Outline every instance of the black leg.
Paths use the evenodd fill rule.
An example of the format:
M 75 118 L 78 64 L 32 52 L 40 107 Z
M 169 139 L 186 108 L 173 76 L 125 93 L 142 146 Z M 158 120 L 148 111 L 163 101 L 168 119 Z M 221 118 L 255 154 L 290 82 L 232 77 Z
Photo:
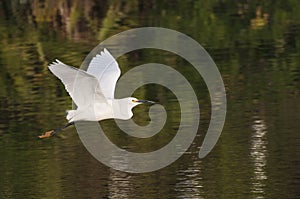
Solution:
M 50 137 L 55 135 L 56 134 L 60 132 L 66 128 L 74 124 L 74 122 L 69 122 L 71 123 L 68 123 L 64 126 L 51 131 L 46 132 L 44 135 L 39 136 L 39 138 L 42 138 L 40 139 Z
M 66 128 L 74 124 L 74 122 L 69 122 L 71 123 L 68 123 L 64 126 L 56 129 L 51 132 L 51 136 L 53 136 L 58 133 L 62 131 Z

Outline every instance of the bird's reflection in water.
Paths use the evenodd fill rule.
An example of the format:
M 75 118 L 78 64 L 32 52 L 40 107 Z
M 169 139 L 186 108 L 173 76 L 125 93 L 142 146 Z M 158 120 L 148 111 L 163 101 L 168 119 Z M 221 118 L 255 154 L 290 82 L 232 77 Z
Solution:
M 203 176 L 202 170 L 202 166 L 203 162 L 202 161 L 198 159 L 197 155 L 195 155 L 191 162 L 190 166 L 187 168 L 181 169 L 177 171 L 177 182 L 175 185 L 174 189 L 175 189 L 177 194 L 177 198 L 197 198 L 201 199 L 203 194 L 203 183 L 202 174 Z M 188 153 L 187 151 L 186 154 Z
M 109 176 L 110 179 L 108 185 L 108 198 L 112 198 L 112 199 L 116 198 L 117 199 L 121 198 L 125 199 L 130 198 L 130 193 L 132 193 L 133 192 L 131 183 L 130 182 L 131 175 L 127 174 L 129 173 L 121 172 L 113 169 L 109 169 L 111 170 Z
M 266 161 L 267 153 L 267 140 L 266 135 L 267 131 L 267 127 L 264 120 L 259 118 L 257 115 L 254 119 L 252 126 L 253 132 L 254 130 L 251 141 L 250 155 L 253 163 L 254 173 L 252 180 L 252 190 L 251 190 L 256 196 L 257 194 L 257 198 L 264 198 L 265 186 L 265 182 L 267 179 L 267 175 L 265 169 L 266 169 L 267 159 Z

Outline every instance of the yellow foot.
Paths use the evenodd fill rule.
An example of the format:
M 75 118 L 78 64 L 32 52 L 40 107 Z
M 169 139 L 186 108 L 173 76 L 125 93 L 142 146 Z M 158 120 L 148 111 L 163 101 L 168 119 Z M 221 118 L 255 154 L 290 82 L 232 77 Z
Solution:
M 52 135 L 53 130 L 46 132 L 42 135 L 38 136 L 40 139 L 51 137 Z

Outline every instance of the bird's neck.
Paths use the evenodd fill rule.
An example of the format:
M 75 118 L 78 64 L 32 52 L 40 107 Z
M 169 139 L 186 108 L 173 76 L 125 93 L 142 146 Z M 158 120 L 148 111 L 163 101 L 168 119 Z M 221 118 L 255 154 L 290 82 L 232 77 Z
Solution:
M 133 115 L 132 110 L 131 112 L 132 107 L 129 106 L 128 99 L 124 98 L 122 99 L 115 99 L 111 100 L 112 105 L 113 113 L 114 118 L 119 119 L 127 120 L 131 118 Z

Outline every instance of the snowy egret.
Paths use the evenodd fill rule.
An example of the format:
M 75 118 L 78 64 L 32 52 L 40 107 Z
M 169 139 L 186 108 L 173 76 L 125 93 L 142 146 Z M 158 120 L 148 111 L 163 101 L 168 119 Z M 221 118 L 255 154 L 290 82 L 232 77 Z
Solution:
M 53 74 L 60 79 L 65 86 L 65 88 L 76 105 L 78 109 L 74 110 L 68 110 L 66 118 L 69 122 L 64 126 L 55 130 L 48 131 L 43 135 L 39 136 L 39 138 L 44 138 L 52 136 L 78 121 L 98 121 L 112 118 L 126 120 L 130 119 L 133 115 L 132 108 L 140 104 L 155 104 L 155 102 L 146 100 L 139 100 L 133 97 L 129 97 L 120 99 L 115 99 L 114 94 L 116 83 L 121 73 L 117 62 L 107 49 L 104 49 L 101 53 L 96 55 L 91 61 L 86 72 L 80 69 L 69 66 L 56 59 L 57 60 L 48 66 L 48 67 Z

